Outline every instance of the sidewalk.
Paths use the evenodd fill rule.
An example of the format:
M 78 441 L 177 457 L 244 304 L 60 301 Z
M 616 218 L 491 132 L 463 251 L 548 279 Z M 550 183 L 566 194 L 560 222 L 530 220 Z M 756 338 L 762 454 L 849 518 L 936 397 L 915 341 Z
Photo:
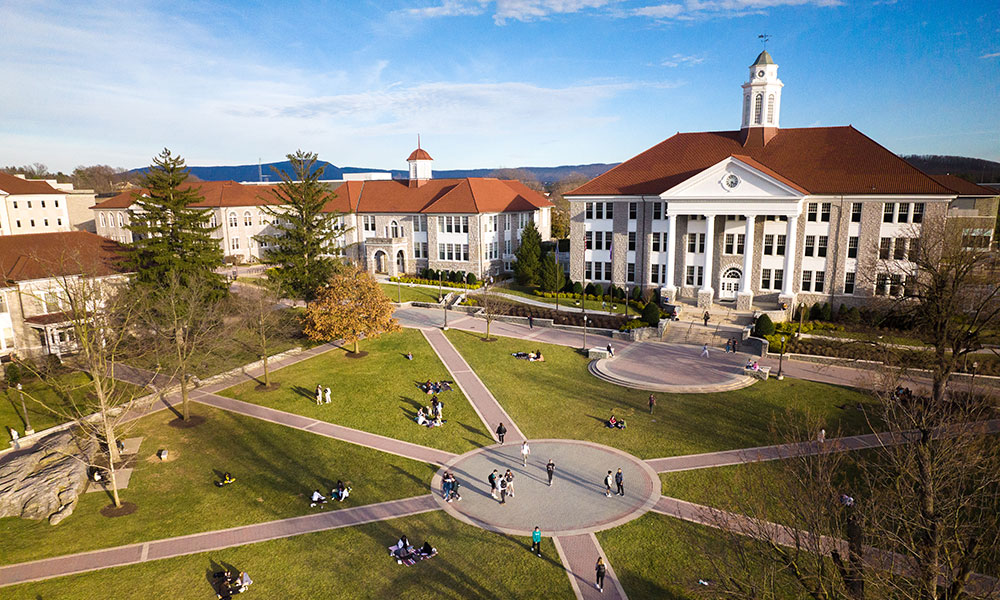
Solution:
M 498 441 L 495 431 L 499 423 L 504 423 L 507 430 L 505 441 L 518 444 L 526 439 L 509 415 L 450 342 L 442 331 L 435 329 L 422 331 L 425 337 L 454 379 L 481 419 L 495 441 Z
M 606 598 L 626 600 L 627 597 L 607 557 L 593 533 L 565 536 L 552 538 L 560 558 L 567 571 L 574 592 L 579 600 L 595 600 L 599 598 Z M 603 592 L 596 588 L 596 564 L 598 557 L 602 557 L 606 566 L 606 572 Z
M 440 509 L 432 495 L 426 495 L 340 510 L 327 511 L 285 519 L 221 530 L 188 535 L 16 564 L 0 567 L 0 587 L 90 571 L 227 548 L 287 537 L 414 515 Z

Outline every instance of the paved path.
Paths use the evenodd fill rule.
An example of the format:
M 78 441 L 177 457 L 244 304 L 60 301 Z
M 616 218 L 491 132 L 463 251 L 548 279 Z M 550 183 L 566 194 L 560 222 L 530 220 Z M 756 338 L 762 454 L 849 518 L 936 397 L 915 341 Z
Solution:
M 402 517 L 438 510 L 438 505 L 430 494 L 410 498 L 339 510 L 330 510 L 308 515 L 215 531 L 188 535 L 69 555 L 0 567 L 0 587 L 89 571 L 203 552 L 214 551 L 237 546 Z
M 442 331 L 435 329 L 424 329 L 423 334 L 475 410 L 494 439 L 498 441 L 495 431 L 499 423 L 504 423 L 507 430 L 505 438 L 506 443 L 520 444 L 526 438 L 505 410 L 450 342 Z
M 784 459 L 832 451 L 840 452 L 867 449 L 901 444 L 907 442 L 908 436 L 904 434 L 895 435 L 887 432 L 875 434 L 869 434 L 828 439 L 822 445 L 815 441 L 808 441 L 777 445 L 738 449 L 708 453 L 651 459 L 645 461 L 648 465 L 659 473 L 691 470 L 765 461 Z M 978 427 L 981 434 L 993 434 L 1000 433 L 1000 418 L 970 425 L 967 427 Z
M 434 464 L 443 465 L 457 456 L 452 453 L 338 425 L 307 417 L 213 394 L 208 393 L 203 390 L 195 390 L 191 396 L 192 400 L 217 408 L 346 442 L 364 446 L 410 459 Z
M 599 598 L 608 598 L 625 600 L 627 597 L 609 561 L 593 533 L 554 537 L 553 541 L 561 560 L 567 571 L 571 585 L 577 598 L 581 600 L 595 600 Z M 595 587 L 596 577 L 596 564 L 598 557 L 603 557 L 607 569 L 604 584 L 603 593 Z
M 593 376 L 623 387 L 665 393 L 710 393 L 736 390 L 752 385 L 760 380 L 743 374 L 745 355 L 712 349 L 708 358 L 701 357 L 702 347 L 698 345 L 654 343 L 636 343 L 617 352 L 614 358 L 593 360 L 588 368 Z

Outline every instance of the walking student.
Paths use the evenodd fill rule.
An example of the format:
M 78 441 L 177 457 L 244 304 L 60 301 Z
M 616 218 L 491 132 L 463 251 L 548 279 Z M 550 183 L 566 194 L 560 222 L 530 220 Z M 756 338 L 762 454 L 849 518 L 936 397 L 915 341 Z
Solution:
M 497 480 L 498 476 L 498 472 L 495 468 L 492 473 L 489 475 L 488 480 L 490 484 L 491 490 L 491 494 L 494 499 L 498 499 L 498 482 Z
M 496 433 L 499 441 L 502 446 L 504 443 L 504 437 L 507 431 L 502 422 L 501 422 L 496 429 Z
M 606 488 L 606 497 L 611 497 L 611 487 L 613 479 L 612 471 L 609 470 L 606 477 L 604 481 Z
M 703 318 L 704 326 L 707 326 L 710 318 L 709 312 L 705 311 L 703 315 Z
M 652 414 L 653 413 L 653 409 L 656 403 L 656 402 L 655 398 L 653 394 L 650 394 L 648 400 L 649 409 L 649 413 Z
M 708 347 L 706 342 L 706 344 L 704 344 L 701 353 L 701 357 L 706 358 L 710 357 L 709 356 L 709 351 Z
M 521 450 L 522 460 L 523 466 L 526 467 L 528 457 L 530 453 L 530 449 L 528 444 L 526 440 L 522 444 Z
M 328 403 L 327 404 L 331 402 L 331 390 L 328 386 L 325 389 L 325 403 Z
M 540 549 L 541 535 L 540 529 L 537 525 L 532 532 L 532 552 L 535 553 L 539 557 L 541 557 Z
M 546 466 L 546 470 L 548 478 L 548 485 L 551 487 L 555 469 L 555 465 L 552 459 L 549 459 Z
M 604 563 L 603 558 L 599 557 L 595 566 L 596 576 L 596 582 L 595 586 L 603 593 L 603 588 L 606 571 L 606 566 Z
M 618 468 L 614 478 L 616 485 L 618 495 L 624 496 L 623 483 L 623 473 L 621 468 Z

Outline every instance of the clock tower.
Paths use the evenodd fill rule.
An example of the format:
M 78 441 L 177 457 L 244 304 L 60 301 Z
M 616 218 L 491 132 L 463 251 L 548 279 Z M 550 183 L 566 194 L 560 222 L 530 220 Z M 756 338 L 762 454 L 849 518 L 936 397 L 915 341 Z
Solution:
M 777 77 L 777 66 L 768 52 L 764 49 L 749 68 L 749 80 L 742 85 L 742 121 L 741 130 L 746 130 L 752 128 L 779 128 L 779 122 L 781 91 L 783 84 Z M 770 136 L 765 133 L 764 137 L 769 140 Z

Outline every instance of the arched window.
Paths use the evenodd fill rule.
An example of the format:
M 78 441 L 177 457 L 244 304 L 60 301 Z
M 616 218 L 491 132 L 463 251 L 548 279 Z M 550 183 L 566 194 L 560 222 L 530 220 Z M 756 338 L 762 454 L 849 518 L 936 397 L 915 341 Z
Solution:
M 748 125 L 750 121 L 750 95 L 746 95 L 744 101 L 743 122 Z
M 234 212 L 230 212 L 229 215 L 229 226 L 232 227 L 237 227 L 238 225 L 238 221 L 237 214 Z
M 399 227 L 396 221 L 392 221 L 390 225 L 390 229 L 391 237 L 400 237 Z
M 754 124 L 762 125 L 763 95 L 761 94 L 756 94 L 754 102 Z
M 213 212 L 210 217 L 209 223 L 209 227 L 214 229 L 215 228 L 216 228 L 218 224 L 216 214 Z
M 250 212 L 251 211 L 245 211 L 244 216 L 244 223 L 246 227 L 252 226 L 252 216 Z
M 774 117 L 775 95 L 771 93 L 768 97 L 767 112 L 767 124 L 774 124 Z
M 123 227 L 123 217 L 122 213 L 118 213 L 117 217 L 118 225 L 120 228 Z
M 101 227 L 106 227 L 107 225 L 106 220 L 105 213 L 101 212 L 99 215 L 100 223 Z

